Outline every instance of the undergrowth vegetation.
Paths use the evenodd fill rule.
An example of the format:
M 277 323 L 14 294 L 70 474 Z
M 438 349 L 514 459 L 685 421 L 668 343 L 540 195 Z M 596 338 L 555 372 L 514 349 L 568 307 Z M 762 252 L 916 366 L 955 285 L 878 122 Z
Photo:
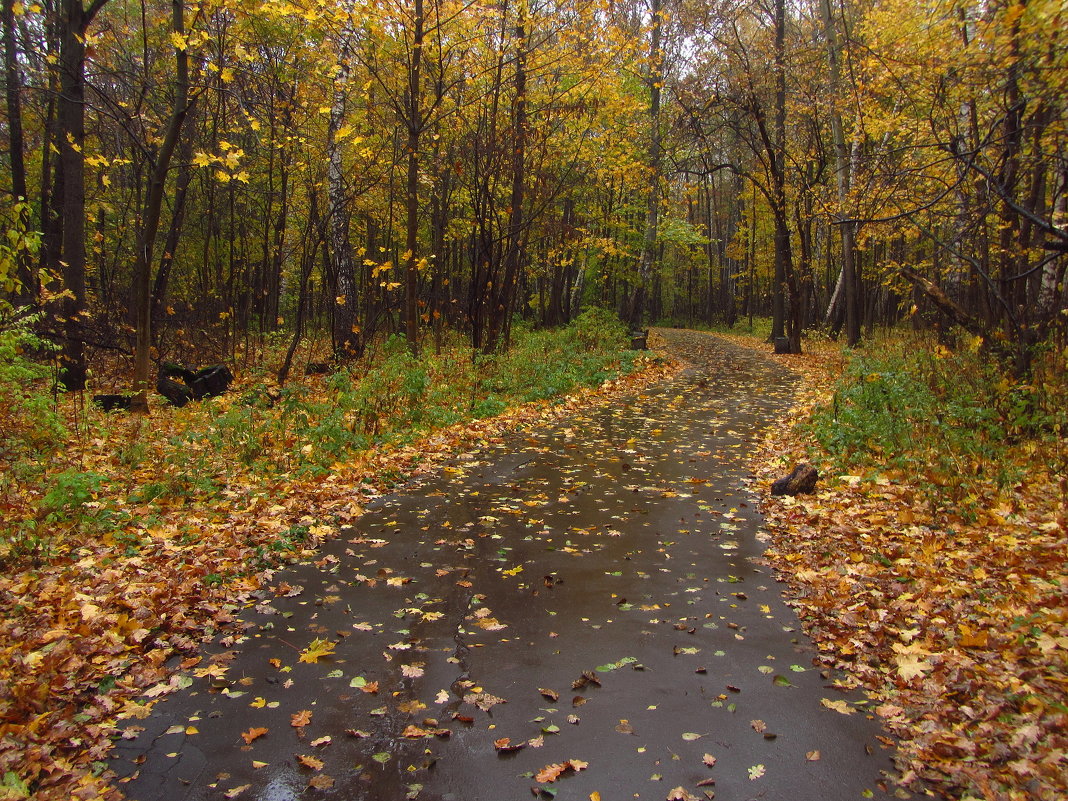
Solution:
M 475 354 L 457 337 L 414 357 L 398 336 L 381 343 L 372 356 L 325 376 L 278 387 L 269 378 L 269 363 L 243 377 L 226 395 L 179 409 L 159 407 L 148 421 L 119 414 L 106 414 L 73 398 L 53 397 L 49 372 L 23 355 L 28 348 L 40 349 L 25 324 L 7 326 L 0 333 L 0 408 L 9 423 L 0 434 L 0 501 L 7 513 L 0 541 L 0 562 L 46 561 L 68 550 L 72 544 L 103 538 L 136 553 L 138 537 L 126 533 L 134 516 L 142 529 L 162 505 L 198 506 L 251 481 L 266 484 L 284 479 L 316 479 L 330 474 L 335 466 L 369 449 L 401 446 L 451 424 L 498 415 L 506 409 L 530 401 L 551 401 L 579 387 L 595 385 L 633 370 L 638 353 L 628 350 L 625 328 L 608 311 L 587 310 L 566 329 L 537 331 L 518 325 L 510 349 L 491 355 Z
M 952 348 L 907 337 L 895 337 L 854 354 L 830 402 L 816 409 L 808 426 L 840 474 L 863 469 L 898 470 L 924 490 L 934 507 L 955 508 L 965 514 L 1018 484 L 1025 470 L 1046 467 L 1054 474 L 1065 472 L 1067 455 L 1059 444 L 1068 433 L 1068 385 L 1065 380 L 1067 352 L 1049 347 L 1036 355 L 1030 380 L 1020 381 L 984 352 L 980 339 L 966 337 Z

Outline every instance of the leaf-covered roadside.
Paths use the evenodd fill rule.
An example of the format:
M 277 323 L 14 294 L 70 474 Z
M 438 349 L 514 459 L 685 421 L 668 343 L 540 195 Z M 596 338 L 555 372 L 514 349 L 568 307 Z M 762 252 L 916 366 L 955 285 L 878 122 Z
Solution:
M 763 498 L 772 542 L 766 558 L 790 588 L 791 599 L 827 665 L 845 670 L 875 698 L 879 715 L 898 740 L 903 786 L 949 797 L 1000 799 L 1054 799 L 1068 797 L 1068 574 L 1065 569 L 1066 528 L 1065 479 L 1061 470 L 1064 442 L 1055 437 L 1006 449 L 1020 478 L 1016 484 L 999 492 L 992 479 L 975 482 L 971 508 L 962 513 L 934 502 L 913 473 L 873 466 L 843 475 L 798 422 L 810 419 L 814 408 L 830 400 L 843 363 L 835 349 L 816 346 L 812 355 L 784 357 L 805 377 L 803 398 L 793 413 L 771 432 L 751 462 L 762 491 L 797 462 L 814 459 L 824 477 L 815 496 Z
M 313 558 L 316 544 L 362 513 L 362 506 L 399 476 L 417 474 L 442 463 L 455 454 L 500 436 L 507 429 L 538 423 L 660 379 L 672 367 L 658 360 L 639 357 L 640 370 L 552 402 L 526 403 L 497 417 L 447 426 L 406 444 L 370 449 L 332 465 L 329 473 L 265 474 L 228 465 L 227 486 L 207 503 L 191 502 L 189 496 L 170 496 L 127 506 L 123 520 L 104 537 L 74 541 L 73 547 L 43 562 L 4 572 L 0 582 L 0 797 L 54 799 L 116 797 L 100 780 L 117 716 L 145 716 L 156 698 L 176 690 L 186 678 L 172 673 L 179 665 L 197 674 L 195 647 L 227 624 L 239 604 L 262 585 L 270 558 Z M 71 443 L 69 457 L 114 483 L 125 469 L 118 453 L 124 442 L 92 439 Z M 153 426 L 166 434 L 167 411 L 153 419 Z M 131 486 L 145 477 L 129 475 Z

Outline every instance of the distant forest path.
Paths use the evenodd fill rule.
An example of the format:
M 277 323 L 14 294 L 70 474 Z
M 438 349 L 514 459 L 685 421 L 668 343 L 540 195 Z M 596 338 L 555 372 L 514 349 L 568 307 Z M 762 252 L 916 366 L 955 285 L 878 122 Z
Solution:
M 243 611 L 244 635 L 213 644 L 187 688 L 161 701 L 147 720 L 133 721 L 111 764 L 129 797 L 142 801 L 236 797 L 500 801 L 540 796 L 564 799 L 788 799 L 796 801 L 885 797 L 881 775 L 892 763 L 861 697 L 836 690 L 814 665 L 814 653 L 769 570 L 755 561 L 764 549 L 756 495 L 747 482 L 746 456 L 763 428 L 788 408 L 796 378 L 769 358 L 695 331 L 658 330 L 669 351 L 690 363 L 679 375 L 643 393 L 506 439 L 374 503 L 356 526 L 325 546 L 316 562 L 279 571 L 261 601 Z

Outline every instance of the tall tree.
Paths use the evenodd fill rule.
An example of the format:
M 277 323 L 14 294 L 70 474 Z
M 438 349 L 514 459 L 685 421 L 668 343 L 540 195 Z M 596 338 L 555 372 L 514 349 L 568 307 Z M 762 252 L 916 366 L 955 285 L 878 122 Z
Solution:
M 135 254 L 132 295 L 135 315 L 134 399 L 133 410 L 145 413 L 149 411 L 148 394 L 151 385 L 152 311 L 151 272 L 154 261 L 155 242 L 160 225 L 165 189 L 172 159 L 182 133 L 182 128 L 191 106 L 188 50 L 189 46 L 186 36 L 184 0 L 171 0 L 171 19 L 175 58 L 174 100 L 171 113 L 158 150 L 151 159 L 149 187 L 142 213 Z
M 843 304 L 847 345 L 856 346 L 860 338 L 860 324 L 858 278 L 856 268 L 856 250 L 855 237 L 857 224 L 851 213 L 852 171 L 850 154 L 845 137 L 841 110 L 845 89 L 841 67 L 842 49 L 838 32 L 839 18 L 844 22 L 844 8 L 836 9 L 831 5 L 836 0 L 819 0 L 823 22 L 830 76 L 831 96 L 830 124 L 836 160 L 836 183 L 838 206 L 837 228 L 841 236 L 842 266 L 832 301 Z
M 86 8 L 80 0 L 61 0 L 59 8 L 60 15 L 59 94 L 57 105 L 59 164 L 63 181 L 61 263 L 65 289 L 68 294 L 62 305 L 63 342 L 59 357 L 61 382 L 67 390 L 84 390 L 87 377 L 84 336 L 84 319 L 87 313 L 86 299 L 85 198 L 85 88 L 86 39 L 91 23 L 109 0 L 95 0 Z
M 18 62 L 19 54 L 15 26 L 15 10 L 16 0 L 4 0 L 0 15 L 2 23 L 5 93 L 8 135 L 8 153 L 10 164 L 11 194 L 18 210 L 20 229 L 25 230 L 29 225 L 29 215 L 22 118 L 22 77 Z M 18 297 L 21 302 L 32 302 L 36 297 L 36 288 L 29 253 L 20 251 L 17 255 L 16 274 L 19 285 Z
M 662 176 L 663 140 L 661 125 L 661 99 L 664 77 L 663 44 L 662 40 L 664 20 L 662 0 L 651 0 L 648 63 L 645 81 L 649 95 L 648 116 L 648 143 L 647 160 L 649 184 L 646 195 L 645 217 L 641 247 L 638 261 L 636 282 L 627 315 L 629 324 L 633 327 L 641 325 L 656 257 L 660 217 L 660 185 Z

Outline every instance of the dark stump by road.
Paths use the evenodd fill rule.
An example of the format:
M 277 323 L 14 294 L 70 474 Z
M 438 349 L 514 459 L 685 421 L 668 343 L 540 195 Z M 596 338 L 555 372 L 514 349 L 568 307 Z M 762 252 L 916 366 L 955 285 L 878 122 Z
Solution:
M 532 791 L 561 799 L 700 798 L 806 801 L 883 797 L 882 772 L 892 769 L 880 729 L 858 695 L 842 692 L 814 666 L 814 653 L 770 572 L 754 561 L 763 550 L 755 495 L 747 485 L 745 458 L 761 428 L 782 413 L 791 396 L 793 377 L 768 359 L 693 332 L 662 331 L 671 348 L 695 366 L 640 397 L 509 438 L 506 442 L 459 459 L 439 475 L 378 501 L 351 531 L 325 547 L 318 562 L 277 573 L 269 596 L 243 613 L 244 632 L 230 644 L 215 642 L 180 691 L 162 700 L 147 719 L 130 721 L 111 764 L 128 796 L 140 801 L 237 798 L 442 799 L 489 801 L 529 798 Z

